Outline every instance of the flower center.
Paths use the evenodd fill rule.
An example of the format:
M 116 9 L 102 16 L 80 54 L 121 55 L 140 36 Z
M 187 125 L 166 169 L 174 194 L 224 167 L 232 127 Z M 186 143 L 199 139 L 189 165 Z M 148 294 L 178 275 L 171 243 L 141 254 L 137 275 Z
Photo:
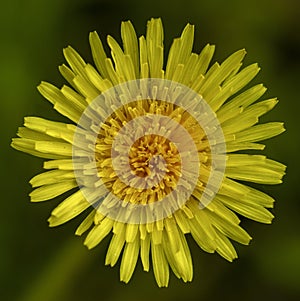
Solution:
M 159 185 L 162 186 L 161 181 L 164 181 L 164 186 L 175 186 L 179 176 L 181 175 L 181 161 L 180 156 L 176 147 L 170 140 L 162 136 L 152 134 L 150 135 L 146 135 L 136 140 L 130 149 L 129 156 L 129 164 L 133 174 L 145 180 L 152 181 L 154 187 Z
M 147 204 L 160 201 L 174 190 L 179 183 L 183 192 L 190 187 L 187 181 L 179 181 L 182 176 L 182 159 L 188 162 L 192 159 L 185 159 L 189 152 L 185 151 L 180 153 L 176 144 L 168 139 L 168 135 L 178 141 L 185 140 L 182 135 L 190 134 L 198 149 L 199 153 L 195 155 L 201 159 L 207 160 L 205 154 L 207 147 L 204 142 L 205 136 L 192 116 L 175 105 L 169 104 L 162 101 L 149 100 L 145 101 L 141 100 L 124 106 L 113 113 L 104 123 L 98 136 L 96 158 L 98 169 L 98 174 L 108 190 L 124 202 L 136 204 Z M 183 125 L 188 132 L 184 134 L 178 130 L 177 124 Z M 181 149 L 189 149 L 189 145 L 181 146 Z M 204 155 L 199 157 L 200 153 Z M 168 134 L 168 126 L 170 130 Z
M 88 107 L 80 121 L 74 144 L 73 153 L 76 159 L 76 179 L 86 198 L 101 214 L 126 223 L 142 224 L 163 219 L 183 207 L 192 194 L 204 207 L 210 202 L 220 186 L 225 166 L 225 148 L 223 134 L 215 114 L 201 96 L 182 84 L 172 81 L 157 79 L 148 78 L 134 81 L 129 81 L 113 87 L 98 96 Z

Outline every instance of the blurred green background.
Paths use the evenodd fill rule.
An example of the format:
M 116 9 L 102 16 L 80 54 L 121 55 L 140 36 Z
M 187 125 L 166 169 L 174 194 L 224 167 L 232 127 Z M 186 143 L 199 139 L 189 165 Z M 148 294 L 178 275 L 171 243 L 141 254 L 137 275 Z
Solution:
M 300 2 L 296 0 L 262 0 L 258 1 L 220 0 L 203 1 L 199 0 L 152 0 L 146 1 L 122 0 L 55 0 L 49 1 L 27 0 L 1 1 L 0 19 L 1 43 L 0 51 L 1 115 L 1 173 L 2 195 L 1 199 L 0 256 L 0 300 L 36 301 L 119 300 L 158 300 L 171 301 L 192 300 L 300 300 L 300 245 L 299 158 L 299 133 L 300 11 Z M 187 22 L 196 24 L 195 51 L 199 51 L 206 43 L 217 44 L 215 60 L 221 61 L 235 50 L 246 47 L 247 52 L 246 65 L 258 61 L 262 69 L 255 82 L 264 82 L 269 89 L 265 97 L 277 96 L 281 100 L 275 109 L 261 120 L 284 120 L 287 130 L 284 134 L 267 142 L 266 154 L 288 165 L 288 173 L 282 186 L 262 186 L 261 189 L 275 197 L 277 201 L 274 211 L 276 217 L 271 227 L 243 219 L 242 224 L 254 238 L 249 247 L 236 245 L 240 259 L 230 264 L 218 256 L 203 253 L 190 238 L 194 265 L 194 281 L 186 285 L 172 276 L 168 289 L 157 289 L 152 273 L 143 273 L 140 263 L 129 285 L 118 282 L 118 267 L 112 269 L 103 265 L 108 239 L 92 251 L 87 251 L 80 238 L 73 236 L 79 219 L 57 228 L 49 229 L 46 221 L 51 211 L 61 199 L 38 204 L 30 204 L 28 194 L 31 190 L 28 180 L 42 170 L 42 160 L 15 151 L 9 147 L 10 141 L 15 135 L 18 126 L 22 125 L 24 116 L 34 115 L 56 120 L 64 120 L 37 92 L 36 87 L 42 79 L 60 86 L 64 83 L 56 67 L 63 63 L 62 48 L 70 44 L 91 62 L 87 33 L 96 29 L 104 41 L 108 33 L 120 40 L 120 21 L 131 19 L 139 35 L 144 34 L 147 19 L 162 16 L 165 29 L 165 44 L 168 49 L 173 38 L 178 36 Z

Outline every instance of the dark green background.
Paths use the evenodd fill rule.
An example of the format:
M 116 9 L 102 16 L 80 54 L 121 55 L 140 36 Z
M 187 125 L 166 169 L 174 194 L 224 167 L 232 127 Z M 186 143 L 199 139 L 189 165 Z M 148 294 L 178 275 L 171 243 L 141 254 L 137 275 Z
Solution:
M 169 1 L 107 0 L 74 0 L 30 1 L 13 0 L 1 2 L 0 15 L 1 45 L 0 49 L 1 115 L 1 220 L 0 235 L 1 300 L 46 301 L 109 300 L 162 300 L 166 301 L 197 300 L 300 300 L 300 256 L 299 217 L 300 213 L 299 190 L 299 131 L 300 13 L 299 0 L 226 1 L 178 0 Z M 78 219 L 55 229 L 48 228 L 46 219 L 60 199 L 39 204 L 30 204 L 28 194 L 31 188 L 27 181 L 42 170 L 42 160 L 15 151 L 9 147 L 10 141 L 23 121 L 23 116 L 36 115 L 55 120 L 63 120 L 39 94 L 35 88 L 42 79 L 60 86 L 64 83 L 56 67 L 63 63 L 62 48 L 71 43 L 90 63 L 91 59 L 88 43 L 88 33 L 96 29 L 104 41 L 106 34 L 111 34 L 119 39 L 119 27 L 122 20 L 131 19 L 139 35 L 145 33 L 146 22 L 149 17 L 162 17 L 165 29 L 165 46 L 169 47 L 172 39 L 178 35 L 188 21 L 196 25 L 195 51 L 199 51 L 207 43 L 217 44 L 215 59 L 220 61 L 234 51 L 245 47 L 248 52 L 246 64 L 258 62 L 262 69 L 255 82 L 264 82 L 269 89 L 265 97 L 277 96 L 281 101 L 275 109 L 262 119 L 284 121 L 288 130 L 284 134 L 267 142 L 266 154 L 288 165 L 288 172 L 283 185 L 260 187 L 276 198 L 275 219 L 271 227 L 243 219 L 242 224 L 254 238 L 249 247 L 236 245 L 240 258 L 231 264 L 216 255 L 206 254 L 189 238 L 194 264 L 194 281 L 186 285 L 172 276 L 168 289 L 157 289 L 152 272 L 143 274 L 140 263 L 129 285 L 118 282 L 118 267 L 112 269 L 103 265 L 108 239 L 94 250 L 88 252 L 82 244 L 82 239 L 73 235 Z

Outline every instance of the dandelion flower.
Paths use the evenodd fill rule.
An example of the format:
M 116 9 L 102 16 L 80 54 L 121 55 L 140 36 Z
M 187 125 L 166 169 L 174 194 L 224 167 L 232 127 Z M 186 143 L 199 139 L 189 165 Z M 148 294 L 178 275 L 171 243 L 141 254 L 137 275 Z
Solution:
M 247 245 L 252 238 L 240 225 L 239 215 L 263 223 L 271 223 L 273 216 L 268 209 L 273 207 L 273 198 L 245 183 L 277 184 L 282 182 L 286 166 L 254 152 L 264 150 L 264 145 L 259 142 L 284 132 L 283 124 L 279 122 L 258 123 L 259 117 L 273 108 L 277 103 L 276 98 L 258 101 L 267 89 L 262 84 L 246 87 L 260 70 L 256 63 L 242 69 L 242 61 L 246 53 L 244 49 L 235 52 L 222 63 L 211 63 L 215 47 L 207 44 L 199 54 L 193 53 L 194 26 L 187 24 L 179 38 L 175 39 L 164 64 L 163 26 L 160 19 L 152 19 L 148 22 L 146 36 L 137 37 L 130 21 L 121 24 L 122 47 L 110 35 L 106 39 L 111 51 L 111 57 L 106 55 L 101 40 L 95 31 L 90 34 L 90 44 L 95 66 L 88 63 L 71 47 L 64 49 L 64 55 L 68 64 L 60 66 L 59 70 L 70 86 L 64 85 L 60 89 L 44 81 L 37 88 L 45 98 L 50 101 L 58 112 L 71 120 L 69 124 L 47 120 L 39 117 L 25 117 L 24 127 L 19 128 L 18 138 L 13 139 L 12 146 L 16 149 L 48 160 L 43 163 L 46 171 L 32 178 L 30 182 L 34 189 L 30 194 L 32 202 L 46 201 L 61 195 L 67 197 L 52 211 L 49 221 L 51 227 L 60 225 L 79 215 L 84 217 L 75 234 L 81 235 L 89 230 L 84 242 L 87 247 L 92 248 L 99 244 L 107 235 L 112 235 L 104 264 L 114 266 L 121 256 L 120 280 L 127 283 L 131 279 L 139 256 L 145 271 L 149 271 L 151 262 L 157 284 L 161 287 L 168 286 L 170 268 L 176 276 L 186 282 L 193 279 L 193 264 L 186 236 L 191 235 L 203 251 L 211 253 L 217 252 L 230 262 L 238 256 L 230 240 Z

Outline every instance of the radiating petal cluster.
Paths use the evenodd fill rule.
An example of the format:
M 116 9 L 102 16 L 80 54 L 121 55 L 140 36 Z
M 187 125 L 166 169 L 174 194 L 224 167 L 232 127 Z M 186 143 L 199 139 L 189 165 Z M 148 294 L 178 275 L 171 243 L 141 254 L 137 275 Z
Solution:
M 258 101 L 267 89 L 261 84 L 246 87 L 259 71 L 257 64 L 242 67 L 245 50 L 236 51 L 221 63 L 211 63 L 215 47 L 207 44 L 199 54 L 193 53 L 194 26 L 187 24 L 180 37 L 175 39 L 164 62 L 163 26 L 160 19 L 152 19 L 148 22 L 146 35 L 138 38 L 131 23 L 123 22 L 121 28 L 122 46 L 112 36 L 107 36 L 107 43 L 111 51 L 110 56 L 105 53 L 102 42 L 96 32 L 90 33 L 90 42 L 94 65 L 87 63 L 71 46 L 63 50 L 68 65 L 61 65 L 59 70 L 69 84 L 58 88 L 49 83 L 42 82 L 37 89 L 51 103 L 56 111 L 70 119 L 70 124 L 52 121 L 37 117 L 25 117 L 24 126 L 19 128 L 18 137 L 13 139 L 12 146 L 16 149 L 48 160 L 43 163 L 46 171 L 32 178 L 30 183 L 34 189 L 30 195 L 32 202 L 46 201 L 63 194 L 67 197 L 53 210 L 49 219 L 50 226 L 61 225 L 85 211 L 85 217 L 76 231 L 78 236 L 88 231 L 84 244 L 89 248 L 96 247 L 107 235 L 112 234 L 105 261 L 106 265 L 114 266 L 121 256 L 120 279 L 127 283 L 131 278 L 139 257 L 145 271 L 149 271 L 151 261 L 158 286 L 168 286 L 170 268 L 176 276 L 184 281 L 191 281 L 193 276 L 193 264 L 186 236 L 191 235 L 203 251 L 211 253 L 217 252 L 230 262 L 238 256 L 230 240 L 248 245 L 251 238 L 241 226 L 238 214 L 262 223 L 271 223 L 273 216 L 268 209 L 273 207 L 274 198 L 244 183 L 280 184 L 285 171 L 285 166 L 260 154 L 253 154 L 253 150 L 260 151 L 266 147 L 260 142 L 284 132 L 283 122 L 259 123 L 259 117 L 271 110 L 278 103 L 276 98 Z M 172 210 L 167 205 L 164 209 L 168 214 L 138 223 L 112 217 L 101 209 L 106 203 L 106 209 L 114 206 L 112 195 L 124 202 L 124 208 L 130 204 L 156 204 L 175 189 L 182 177 L 182 153 L 175 142 L 152 129 L 152 124 L 146 127 L 131 146 L 128 153 L 131 173 L 123 173 L 125 179 L 120 181 L 122 168 L 122 149 L 126 141 L 124 134 L 119 149 L 113 145 L 122 129 L 132 121 L 147 116 L 162 116 L 177 123 L 186 130 L 195 146 L 199 172 L 189 198 Z M 143 83 L 146 79 L 157 79 L 164 84 L 172 82 L 185 87 L 203 99 L 220 127 L 227 152 L 223 156 L 225 166 L 220 183 L 212 193 L 212 200 L 204 204 L 202 198 L 212 173 L 218 166 L 217 156 L 213 157 L 213 146 L 221 143 L 209 136 L 207 129 L 213 126 L 197 123 L 196 105 L 190 111 L 180 103 L 170 100 L 175 94 L 163 94 L 165 86 L 158 87 L 158 91 L 151 89 L 151 96 L 118 105 L 114 102 L 106 106 L 113 111 L 95 132 L 95 124 L 100 116 L 107 114 L 100 106 L 91 111 L 86 110 L 95 104 L 95 99 L 119 87 L 130 86 L 129 82 Z M 148 181 L 152 186 L 134 187 L 127 183 L 125 178 L 131 179 L 133 174 L 145 180 L 136 183 Z M 95 155 L 93 166 L 82 160 L 82 156 L 88 158 L 89 147 Z M 91 122 L 86 129 L 82 123 L 82 116 L 88 112 L 97 112 L 89 115 Z M 84 140 L 73 139 L 78 134 L 84 136 Z M 91 140 L 90 129 L 97 135 Z M 160 92 L 166 99 L 155 97 Z M 152 172 L 157 166 L 156 180 Z M 94 141 L 91 149 L 87 141 Z M 165 122 L 161 121 L 160 133 Z M 95 181 L 94 175 L 98 177 L 100 182 Z M 113 156 L 119 159 L 114 163 Z

